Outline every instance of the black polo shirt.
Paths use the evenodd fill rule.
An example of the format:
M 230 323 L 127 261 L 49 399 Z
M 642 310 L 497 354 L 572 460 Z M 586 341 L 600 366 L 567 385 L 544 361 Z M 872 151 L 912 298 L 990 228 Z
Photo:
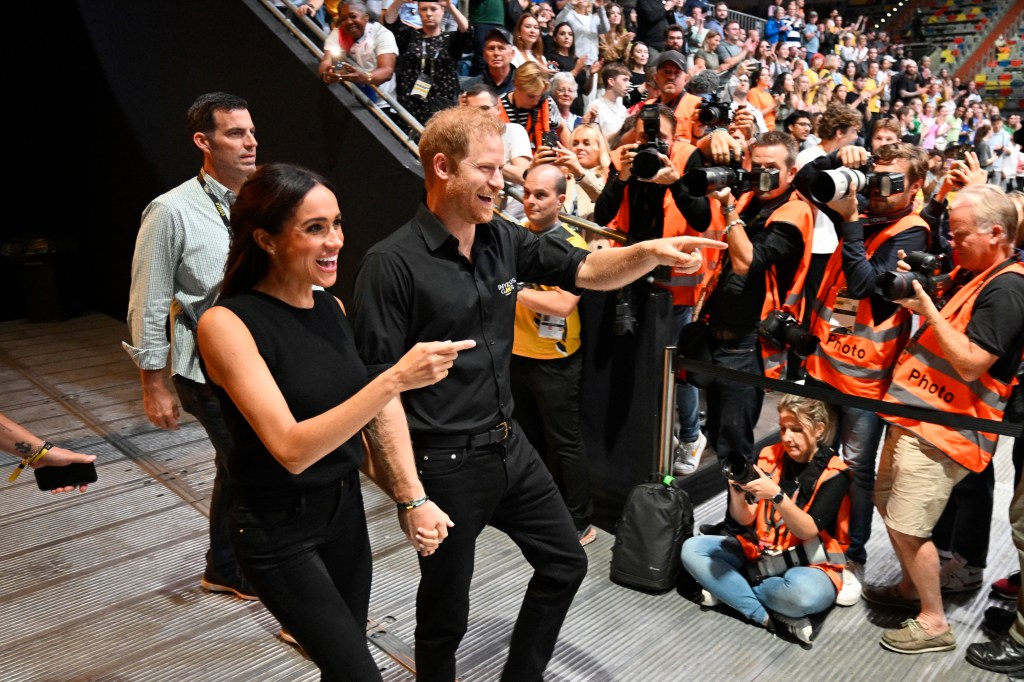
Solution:
M 414 218 L 368 251 L 356 275 L 353 315 L 356 344 L 371 377 L 387 369 L 417 342 L 474 339 L 477 347 L 461 352 L 447 378 L 434 385 L 402 394 L 411 434 L 479 434 L 512 417 L 513 407 L 509 379 L 518 281 L 554 285 L 578 294 L 574 276 L 588 252 L 553 238 L 545 238 L 500 219 L 476 226 L 471 262 L 458 253 L 458 241 L 423 204 Z

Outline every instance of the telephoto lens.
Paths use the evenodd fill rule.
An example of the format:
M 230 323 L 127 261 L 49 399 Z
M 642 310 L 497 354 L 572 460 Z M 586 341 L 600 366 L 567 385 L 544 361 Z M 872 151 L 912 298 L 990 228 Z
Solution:
M 724 458 L 721 465 L 721 471 L 723 476 L 727 479 L 738 485 L 745 484 L 758 478 L 755 468 L 742 454 L 736 453 L 732 453 Z
M 811 198 L 820 203 L 828 203 L 845 197 L 854 192 L 858 192 L 866 186 L 866 175 L 859 170 L 842 167 L 837 169 L 820 172 L 811 180 L 810 187 Z

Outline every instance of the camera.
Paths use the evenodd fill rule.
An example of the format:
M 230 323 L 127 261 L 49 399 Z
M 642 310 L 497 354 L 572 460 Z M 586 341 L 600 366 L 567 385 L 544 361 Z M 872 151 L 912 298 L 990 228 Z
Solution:
M 659 155 L 663 154 L 667 156 L 669 152 L 668 143 L 660 138 L 661 128 L 661 118 L 658 105 L 645 105 L 640 112 L 644 133 L 648 141 L 638 146 L 632 163 L 632 172 L 639 180 L 651 180 L 661 169 L 663 165 Z
M 731 453 L 722 460 L 721 467 L 721 472 L 724 477 L 735 485 L 742 485 L 757 479 L 759 477 L 755 470 L 755 466 L 750 462 L 741 453 Z
M 726 126 L 732 122 L 733 113 L 729 104 L 720 100 L 717 93 L 708 93 L 701 96 L 702 100 L 698 106 L 698 121 L 706 127 L 717 127 Z
M 761 192 L 767 192 L 779 187 L 780 175 L 778 169 L 756 168 L 749 171 L 742 168 L 736 168 L 728 166 L 722 166 L 690 170 L 682 179 L 684 184 L 693 196 L 705 196 L 709 193 L 727 187 L 737 196 L 752 189 Z
M 918 281 L 930 298 L 937 300 L 943 299 L 949 291 L 951 284 L 951 276 L 942 273 L 944 256 L 915 251 L 906 255 L 903 260 L 911 269 L 907 272 L 902 271 L 883 273 L 876 278 L 875 291 L 889 301 L 907 298 L 914 296 L 913 281 Z
M 793 315 L 781 310 L 773 310 L 762 320 L 758 328 L 758 335 L 767 345 L 778 350 L 790 348 L 803 358 L 813 354 L 820 342 L 819 338 L 803 328 Z
M 613 324 L 613 331 L 614 335 L 619 336 L 635 333 L 638 324 L 630 290 L 626 287 L 617 291 L 614 313 Z
M 883 197 L 905 191 L 905 177 L 903 173 L 888 172 L 874 173 L 843 167 L 837 169 L 825 171 L 817 175 L 811 180 L 810 187 L 811 198 L 818 203 L 828 203 L 858 192 L 869 193 L 875 189 Z

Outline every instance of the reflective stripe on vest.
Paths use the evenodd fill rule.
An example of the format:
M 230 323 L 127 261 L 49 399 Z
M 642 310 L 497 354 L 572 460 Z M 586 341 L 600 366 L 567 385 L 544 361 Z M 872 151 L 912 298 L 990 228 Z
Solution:
M 926 323 L 902 353 L 894 370 L 892 382 L 885 397 L 886 401 L 962 414 L 1001 422 L 1016 377 L 1006 384 L 987 373 L 972 382 L 965 381 L 945 358 L 932 327 Z M 990 433 L 963 430 L 879 413 L 885 420 L 910 431 L 971 471 L 980 472 L 987 466 L 995 451 L 998 437 Z M 974 303 L 996 269 L 1002 266 L 1002 261 L 977 276 L 953 295 L 939 313 L 957 332 L 964 333 L 970 321 Z M 1017 261 L 1001 269 L 995 276 L 1024 276 L 1024 265 Z M 958 267 L 950 276 L 955 277 L 960 272 Z
M 849 544 L 848 533 L 850 499 L 847 493 L 840 506 L 835 523 L 835 539 L 824 530 L 819 530 L 818 536 L 829 558 L 829 563 L 811 565 L 826 572 L 838 591 L 842 587 L 841 576 L 845 561 L 845 552 Z M 755 533 L 761 545 L 772 549 L 785 550 L 805 543 L 791 533 L 777 510 L 768 500 L 760 500 L 755 513 Z M 782 444 L 778 443 L 762 449 L 756 464 L 777 484 L 781 482 L 782 466 L 786 454 Z M 824 483 L 848 469 L 847 465 L 837 456 L 832 456 L 816 482 L 814 490 L 806 505 L 802 509 L 806 512 L 811 508 L 818 492 Z M 740 534 L 739 539 L 746 555 L 751 561 L 761 555 L 761 548 L 755 545 L 746 537 Z
M 783 298 L 775 280 L 776 266 L 772 265 L 765 273 L 767 294 L 760 319 L 765 318 L 770 311 L 779 308 L 790 313 L 798 320 L 802 320 L 804 296 L 803 289 L 811 258 L 814 219 L 809 205 L 794 191 L 789 200 L 776 209 L 767 220 L 766 228 L 776 221 L 792 224 L 798 229 L 804 240 L 804 248 L 801 259 L 788 290 Z M 785 373 L 787 353 L 770 348 L 761 342 L 761 357 L 765 376 L 771 378 L 782 378 Z M 782 305 L 777 304 L 781 299 Z
M 846 282 L 840 245 L 830 258 L 816 297 L 810 303 L 812 314 L 808 330 L 822 341 L 813 354 L 805 360 L 805 369 L 810 376 L 847 394 L 876 399 L 883 397 L 890 381 L 892 368 L 909 339 L 912 328 L 912 313 L 901 306 L 888 318 L 876 324 L 870 296 L 859 300 L 852 333 L 837 333 L 830 325 L 838 292 L 845 288 Z M 873 235 L 865 243 L 866 259 L 870 260 L 882 244 L 908 229 L 919 227 L 928 230 L 927 223 L 913 212 Z

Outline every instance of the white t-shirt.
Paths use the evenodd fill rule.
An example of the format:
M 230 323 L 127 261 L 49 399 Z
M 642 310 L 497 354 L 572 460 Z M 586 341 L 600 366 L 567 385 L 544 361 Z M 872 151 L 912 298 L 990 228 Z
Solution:
M 348 56 L 364 70 L 371 71 L 377 68 L 377 57 L 386 54 L 399 54 L 394 34 L 380 23 L 367 23 L 362 37 L 351 46 Z M 324 46 L 324 51 L 346 56 L 340 45 L 339 29 L 334 29 L 327 36 Z M 393 94 L 395 89 L 395 80 L 393 75 L 388 82 L 382 84 L 378 87 L 385 93 Z
M 832 254 L 838 246 L 838 236 L 833 222 L 821 211 L 812 205 L 815 215 L 815 220 L 812 241 L 812 254 Z M 819 144 L 799 152 L 797 159 L 796 166 L 798 170 L 811 161 L 822 156 L 826 155 L 823 149 Z
M 617 99 L 613 102 L 608 100 L 602 95 L 594 100 L 593 105 L 597 106 L 598 112 L 597 121 L 603 133 L 606 137 L 610 137 L 619 131 L 628 115 L 626 107 L 622 104 L 621 99 Z

